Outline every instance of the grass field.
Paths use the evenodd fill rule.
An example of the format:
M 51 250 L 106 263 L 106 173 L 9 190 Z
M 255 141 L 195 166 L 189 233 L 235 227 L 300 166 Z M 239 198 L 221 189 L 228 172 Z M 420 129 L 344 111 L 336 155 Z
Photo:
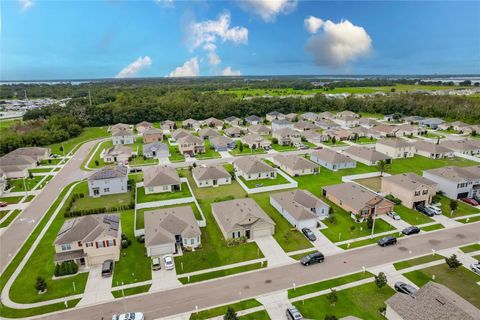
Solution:
M 162 201 L 172 199 L 176 199 L 190 197 L 192 196 L 189 190 L 187 183 L 183 182 L 181 185 L 181 190 L 174 192 L 168 192 L 148 194 L 145 194 L 145 188 L 141 187 L 137 188 L 137 203 L 141 203 L 158 201 Z
M 219 153 L 212 148 L 209 140 L 205 140 L 204 142 L 205 146 L 205 153 L 201 153 L 196 155 L 195 158 L 199 160 L 205 159 L 209 159 L 220 158 L 221 156 Z
M 88 194 L 88 189 L 84 193 L 85 197 L 77 199 L 74 203 L 72 207 L 72 211 L 79 210 L 86 210 L 98 208 L 106 208 L 117 207 L 121 205 L 128 205 L 131 200 L 131 192 L 122 193 L 118 194 L 106 195 L 99 197 L 90 197 Z
M 0 130 L 8 129 L 9 128 L 16 124 L 20 124 L 22 123 L 22 119 L 20 116 L 19 118 L 15 118 L 5 119 L 0 120 Z
M 419 225 L 432 222 L 434 221 L 433 219 L 415 210 L 411 209 L 408 208 L 402 205 L 395 205 L 394 209 L 395 211 L 401 218 L 403 220 L 411 225 Z
M 9 185 L 12 187 L 11 192 L 29 191 L 33 189 L 38 183 L 38 182 L 44 178 L 43 176 L 34 176 L 31 180 L 30 178 L 22 179 L 13 179 L 8 181 Z
M 462 252 L 467 253 L 478 251 L 480 251 L 480 243 L 476 243 L 474 244 L 473 244 L 465 246 L 459 248 Z
M 439 260 L 444 259 L 444 257 L 438 254 L 433 255 L 429 254 L 430 255 L 427 255 L 411 259 L 394 263 L 393 266 L 394 266 L 396 270 L 402 270 L 410 267 L 427 263 Z
M 0 224 L 0 228 L 4 228 L 10 225 L 10 224 L 21 212 L 21 210 L 15 210 Z
M 53 144 L 48 146 L 53 154 L 63 155 L 65 152 L 65 155 L 72 151 L 74 147 L 78 144 L 82 144 L 90 140 L 93 140 L 110 136 L 110 132 L 107 132 L 107 127 L 88 127 L 83 129 L 82 133 L 76 137 L 60 143 Z M 63 145 L 63 152 L 60 150 Z
M 230 154 L 235 156 L 246 155 L 259 154 L 263 154 L 267 152 L 262 148 L 251 149 L 245 146 L 241 152 L 240 149 L 238 147 L 234 149 L 229 151 Z
M 458 206 L 456 210 L 452 213 L 449 205 L 451 200 L 448 198 L 444 196 L 442 196 L 440 202 L 440 207 L 442 210 L 442 214 L 448 217 L 454 217 L 452 218 L 479 213 L 480 213 L 480 208 L 469 205 L 459 200 L 457 202 Z
M 0 198 L 1 203 L 2 202 L 5 202 L 9 204 L 16 204 L 20 202 L 24 196 L 14 196 L 10 197 L 4 197 Z
M 297 148 L 293 146 L 289 145 L 286 145 L 272 144 L 272 149 L 280 152 L 291 151 L 297 150 Z
M 472 166 L 477 164 L 477 162 L 461 158 L 456 157 L 452 158 L 440 159 L 433 160 L 429 158 L 417 155 L 411 158 L 401 159 L 393 159 L 392 164 L 387 172 L 391 174 L 396 174 L 408 172 L 413 172 L 422 175 L 423 170 L 431 169 L 448 166 Z
M 109 140 L 104 141 L 99 143 L 94 147 L 91 149 L 94 153 L 93 156 L 89 162 L 90 157 L 90 156 L 86 158 L 85 162 L 88 162 L 85 166 L 93 169 L 100 168 L 106 165 L 106 164 L 101 156 L 102 151 L 107 149 L 113 146 L 113 141 L 109 139 Z
M 112 296 L 113 294 L 114 298 L 120 298 L 126 296 L 134 295 L 142 293 L 148 292 L 151 286 L 152 285 L 140 285 L 142 286 L 138 286 L 130 288 L 124 289 L 122 293 L 122 290 L 118 290 L 112 291 Z
M 420 228 L 421 230 L 426 232 L 438 230 L 445 228 L 442 224 L 438 223 L 430 225 L 427 226 L 421 227 Z

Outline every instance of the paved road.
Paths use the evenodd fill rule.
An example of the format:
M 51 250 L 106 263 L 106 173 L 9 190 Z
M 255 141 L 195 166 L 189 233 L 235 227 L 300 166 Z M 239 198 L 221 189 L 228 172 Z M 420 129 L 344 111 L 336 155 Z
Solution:
M 9 226 L 0 236 L 0 271 L 2 273 L 31 233 L 48 210 L 50 206 L 56 199 L 63 188 L 72 182 L 78 180 L 85 178 L 89 174 L 80 170 L 81 165 L 83 161 L 89 154 L 90 149 L 95 145 L 96 141 L 92 141 L 84 144 L 80 147 L 74 155 L 49 183 L 43 189 L 40 194 L 36 196 L 30 204 L 19 216 L 12 225 Z
M 68 320 L 103 319 L 110 319 L 113 313 L 140 311 L 144 312 L 147 319 L 154 319 L 186 312 L 194 311 L 196 305 L 200 309 L 281 290 L 292 287 L 293 283 L 301 285 L 361 270 L 363 266 L 367 268 L 410 257 L 409 249 L 414 256 L 430 253 L 432 249 L 438 250 L 480 241 L 480 222 L 472 224 L 411 237 L 402 238 L 397 245 L 393 247 L 381 248 L 377 246 L 371 246 L 341 253 L 327 257 L 325 263 L 306 268 L 298 264 L 293 264 L 236 276 L 182 287 L 166 291 L 146 294 L 123 299 L 112 302 L 85 307 L 40 317 L 42 319 Z

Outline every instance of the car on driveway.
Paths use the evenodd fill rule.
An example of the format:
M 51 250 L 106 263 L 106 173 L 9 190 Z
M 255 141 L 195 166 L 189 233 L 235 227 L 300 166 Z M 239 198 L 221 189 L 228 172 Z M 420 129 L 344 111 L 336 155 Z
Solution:
M 0 201 L 0 207 L 4 207 L 8 206 L 8 203 L 6 202 Z
M 102 277 L 108 277 L 112 276 L 113 272 L 114 263 L 113 260 L 105 260 L 102 265 L 102 269 L 101 272 Z
M 476 273 L 479 274 L 480 274 L 480 262 L 476 262 L 478 263 L 474 263 L 470 265 L 471 270 Z
M 423 204 L 420 204 L 416 206 L 415 209 L 420 212 L 430 217 L 432 217 L 436 214 L 432 211 L 428 210 L 427 209 Z
M 161 268 L 161 263 L 160 259 L 161 258 L 156 257 L 152 258 L 152 270 L 157 271 L 155 270 L 160 270 Z
M 426 205 L 425 207 L 428 211 L 432 212 L 436 215 L 440 215 L 442 214 L 442 210 L 438 207 L 431 205 Z
M 118 315 L 116 314 L 112 316 L 112 320 L 144 320 L 144 314 L 141 312 L 132 312 L 130 313 L 118 314 Z
M 163 257 L 164 261 L 164 265 L 166 270 L 171 270 L 175 268 L 173 257 L 171 255 L 167 255 Z
M 387 217 L 388 216 L 394 220 L 401 220 L 401 218 L 396 212 L 392 211 L 391 211 L 387 213 Z
M 400 292 L 405 294 L 412 295 L 417 291 L 414 287 L 406 283 L 399 281 L 400 282 L 396 282 L 394 286 L 396 291 Z
M 303 227 L 302 232 L 310 241 L 316 241 L 316 237 L 312 230 L 308 228 L 304 228 Z
M 414 226 L 410 226 L 402 230 L 402 233 L 405 235 L 409 235 L 416 234 L 420 232 L 420 229 L 418 227 Z
M 288 320 L 299 320 L 303 319 L 303 317 L 296 307 L 292 307 L 294 306 L 287 308 L 286 312 L 286 316 Z
M 392 245 L 395 245 L 397 242 L 397 238 L 393 236 L 388 236 L 381 238 L 377 243 L 378 245 L 384 247 Z
M 461 198 L 460 200 L 464 202 L 473 206 L 478 206 L 479 204 L 479 202 L 472 198 Z
M 305 266 L 308 266 L 312 264 L 324 262 L 325 258 L 325 256 L 320 252 L 315 252 L 317 253 L 308 254 L 308 255 L 303 257 L 300 261 L 301 264 Z

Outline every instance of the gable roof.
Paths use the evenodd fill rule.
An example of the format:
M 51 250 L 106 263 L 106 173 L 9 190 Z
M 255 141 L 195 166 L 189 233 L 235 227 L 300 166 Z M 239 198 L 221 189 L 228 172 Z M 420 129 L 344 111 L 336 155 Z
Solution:
M 37 159 L 39 159 L 43 157 L 47 154 L 51 152 L 49 148 L 37 147 L 22 147 L 14 150 L 9 153 L 10 154 L 26 156 L 33 157 Z
M 476 165 L 474 166 L 466 167 L 450 166 L 433 169 L 425 170 L 424 173 L 426 173 L 438 176 L 450 181 L 457 182 L 461 182 L 467 180 L 480 179 L 480 165 Z
M 244 119 L 248 122 L 259 121 L 261 120 L 261 118 L 255 115 L 252 115 L 247 117 Z
M 470 140 L 446 140 L 440 142 L 440 145 L 453 150 L 465 151 L 469 151 L 473 150 L 480 149 L 480 147 Z
M 413 145 L 408 142 L 404 139 L 398 138 L 385 138 L 378 141 L 377 140 L 377 144 L 388 146 L 393 148 L 397 148 L 412 147 Z
M 435 188 L 437 185 L 437 183 L 431 180 L 413 173 L 402 173 L 400 174 L 383 177 L 383 180 L 390 182 L 401 188 L 406 189 L 411 191 L 415 190 L 419 188 Z
M 101 180 L 105 179 L 122 178 L 127 177 L 128 173 L 128 169 L 127 167 L 122 165 L 117 165 L 119 166 L 108 166 L 100 169 L 94 172 L 88 179 L 89 180 Z
M 343 183 L 334 185 L 326 186 L 323 188 L 328 194 L 332 195 L 343 203 L 347 205 L 357 211 L 361 210 L 367 206 L 371 207 L 376 205 L 383 201 L 390 202 L 393 206 L 393 203 L 388 200 L 361 186 L 351 182 L 346 182 L 348 183 Z
M 292 137 L 297 137 L 301 135 L 299 132 L 288 127 L 284 128 L 282 128 L 274 131 L 273 134 L 274 137 L 279 137 L 284 138 L 294 136 Z
M 323 148 L 323 149 L 315 151 L 311 154 L 315 156 L 321 160 L 326 162 L 327 163 L 336 163 L 334 164 L 343 163 L 348 163 L 355 162 L 354 160 L 347 156 L 335 151 L 331 149 Z
M 177 139 L 177 143 L 180 144 L 194 144 L 203 145 L 204 142 L 203 141 L 200 137 L 195 136 L 191 134 L 188 134 Z
M 143 132 L 144 137 L 146 135 L 154 135 L 159 134 L 163 135 L 163 130 L 156 128 L 152 127 L 147 129 Z
M 259 159 L 253 156 L 245 156 L 233 161 L 233 164 L 239 168 L 242 172 L 249 174 L 275 171 L 275 169 Z
M 198 166 L 194 168 L 193 167 L 192 173 L 193 177 L 198 181 L 205 180 L 219 179 L 223 178 L 227 178 L 231 177 L 230 173 L 221 165 L 212 165 L 208 166 Z
M 117 124 L 117 125 L 111 127 L 111 132 L 112 136 L 124 136 L 133 135 L 133 133 L 131 129 L 130 129 L 128 125 L 121 124 Z
M 372 148 L 365 147 L 359 146 L 352 146 L 344 150 L 344 152 L 348 155 L 354 156 L 370 161 L 379 161 L 384 160 L 391 159 L 390 157 L 384 154 L 379 152 Z
M 136 126 L 136 128 L 143 127 L 147 127 L 145 128 L 152 127 L 153 127 L 153 124 L 149 122 L 145 121 L 143 121 L 139 123 Z
M 226 122 L 231 122 L 241 120 L 241 119 L 235 116 L 230 116 L 224 119 Z
M 279 163 L 279 164 L 288 168 L 292 170 L 314 169 L 319 167 L 317 164 L 302 157 L 297 155 L 285 155 L 279 154 L 281 155 L 276 155 L 273 159 Z
M 198 131 L 198 133 L 200 137 L 209 136 L 218 136 L 219 134 L 219 132 L 213 128 L 207 127 L 208 128 L 204 128 Z
M 108 237 L 118 238 L 120 225 L 120 219 L 118 215 L 95 214 L 97 215 L 88 215 L 66 220 L 58 233 L 54 243 L 57 245 L 66 244 L 79 241 L 82 243 L 95 241 L 97 239 Z
M 257 133 L 266 132 L 270 132 L 271 130 L 270 128 L 262 124 L 258 124 L 254 125 L 251 126 L 247 128 L 249 132 Z
M 158 141 L 154 141 L 154 142 L 147 144 L 143 144 L 143 153 L 155 151 L 168 151 L 169 149 L 169 147 L 164 143 Z
M 309 192 L 305 190 L 300 190 L 295 190 L 278 193 L 275 193 L 270 196 L 273 199 L 283 208 L 287 211 L 297 220 L 302 220 L 315 218 L 315 214 L 311 210 L 312 208 L 316 208 L 320 206 L 327 206 L 324 202 Z
M 300 120 L 294 124 L 294 128 L 304 130 L 306 129 L 311 130 L 316 130 L 320 128 L 316 125 L 308 121 Z
M 442 154 L 449 153 L 453 152 L 453 151 L 446 147 L 439 144 L 433 143 L 427 141 L 421 140 L 415 142 L 415 145 L 416 149 L 422 151 L 437 154 Z
M 143 169 L 144 175 L 144 186 L 147 187 L 163 186 L 168 185 L 181 184 L 180 178 L 175 168 L 166 166 L 154 166 L 150 167 L 146 167 Z
M 239 134 L 241 133 L 241 129 L 237 127 L 231 127 L 227 128 L 223 131 L 227 134 Z
M 214 146 L 227 146 L 235 142 L 231 138 L 224 136 L 215 136 L 210 138 L 210 143 Z

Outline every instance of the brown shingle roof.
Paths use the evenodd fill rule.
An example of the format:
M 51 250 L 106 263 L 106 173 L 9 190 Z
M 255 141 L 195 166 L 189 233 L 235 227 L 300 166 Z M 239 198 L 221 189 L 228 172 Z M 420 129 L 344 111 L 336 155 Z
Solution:
M 230 175 L 227 171 L 222 165 L 218 165 L 214 166 L 213 165 L 211 166 L 198 166 L 195 168 L 193 168 L 192 173 L 196 180 L 200 181 L 202 180 L 206 180 L 217 179 L 226 178 L 230 177 Z
M 168 185 L 172 185 L 181 184 L 180 178 L 175 168 L 170 167 L 166 166 L 155 166 L 151 167 L 147 167 L 143 170 L 144 174 L 144 187 L 151 187 Z
M 319 167 L 317 164 L 312 162 L 308 160 L 303 157 L 296 155 L 276 155 L 273 159 L 277 162 L 282 166 L 284 166 L 292 170 L 314 169 Z
M 327 186 L 323 188 L 329 194 L 342 201 L 342 202 L 355 210 L 360 210 L 367 206 L 373 206 L 383 201 L 389 201 L 369 190 L 354 183 L 349 182 L 345 183 Z
M 238 159 L 233 162 L 233 164 L 239 168 L 239 169 L 245 173 L 249 174 L 266 172 L 270 172 L 276 170 L 261 160 L 253 156 L 246 156 Z
M 323 148 L 323 149 L 313 152 L 312 155 L 314 155 L 318 158 L 328 163 L 347 163 L 354 162 L 354 160 L 347 156 L 337 152 L 331 149 Z

